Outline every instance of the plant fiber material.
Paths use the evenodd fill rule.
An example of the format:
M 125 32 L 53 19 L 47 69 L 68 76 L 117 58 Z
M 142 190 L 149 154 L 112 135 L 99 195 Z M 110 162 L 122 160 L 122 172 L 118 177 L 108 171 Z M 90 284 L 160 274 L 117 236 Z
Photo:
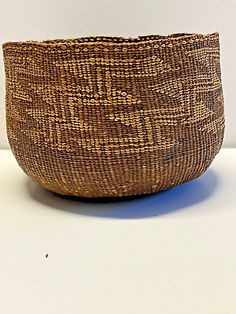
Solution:
M 75 39 L 60 39 L 40 41 L 8 42 L 3 44 L 3 48 L 6 78 L 6 111 L 8 139 L 17 162 L 27 175 L 44 187 L 59 194 L 88 197 L 123 196 L 145 194 L 167 189 L 198 177 L 206 171 L 221 147 L 224 135 L 224 103 L 221 79 L 219 33 L 209 34 L 196 34 L 180 33 L 163 36 L 159 35 L 141 36 L 134 38 L 110 37 L 90 37 Z

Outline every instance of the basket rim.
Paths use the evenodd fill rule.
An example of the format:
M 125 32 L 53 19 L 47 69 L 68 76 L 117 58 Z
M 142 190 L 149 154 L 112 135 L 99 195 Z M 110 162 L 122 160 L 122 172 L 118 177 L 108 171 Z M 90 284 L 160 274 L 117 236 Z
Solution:
M 101 45 L 106 46 L 131 46 L 144 45 L 152 43 L 165 43 L 166 41 L 174 44 L 176 42 L 192 42 L 201 40 L 204 41 L 210 39 L 219 39 L 219 33 L 220 32 L 216 31 L 212 33 L 192 33 L 184 32 L 172 33 L 165 35 L 156 34 L 148 35 L 142 35 L 135 37 L 103 36 L 93 36 L 73 38 L 65 38 L 67 39 L 60 38 L 41 40 L 12 41 L 3 42 L 2 49 L 13 46 L 24 46 L 57 47 L 73 47 Z

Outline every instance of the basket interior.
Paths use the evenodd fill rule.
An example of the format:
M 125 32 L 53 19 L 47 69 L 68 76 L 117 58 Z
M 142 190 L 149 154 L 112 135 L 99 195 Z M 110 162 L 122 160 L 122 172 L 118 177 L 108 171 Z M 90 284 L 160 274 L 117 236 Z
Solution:
M 95 42 L 107 42 L 122 43 L 143 42 L 153 40 L 176 38 L 196 36 L 208 36 L 208 34 L 204 35 L 205 34 L 189 33 L 173 33 L 175 34 L 163 35 L 146 35 L 135 37 L 129 37 L 107 36 L 91 36 L 78 38 L 64 39 L 43 40 L 42 43 L 48 44 L 59 43 L 74 43 Z

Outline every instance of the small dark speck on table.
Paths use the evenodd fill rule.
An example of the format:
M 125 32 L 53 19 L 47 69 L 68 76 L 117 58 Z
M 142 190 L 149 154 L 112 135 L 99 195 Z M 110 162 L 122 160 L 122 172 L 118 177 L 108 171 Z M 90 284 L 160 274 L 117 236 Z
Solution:
M 46 254 L 45 256 L 47 259 L 48 255 L 48 254 Z

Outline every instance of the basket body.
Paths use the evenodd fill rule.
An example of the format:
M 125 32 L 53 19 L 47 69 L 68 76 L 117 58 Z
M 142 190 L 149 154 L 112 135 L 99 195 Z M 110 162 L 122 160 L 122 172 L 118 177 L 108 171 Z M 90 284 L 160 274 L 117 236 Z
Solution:
M 89 197 L 137 195 L 150 193 L 169 188 L 198 177 L 206 171 L 221 147 L 224 134 L 224 105 L 221 79 L 219 33 L 206 35 L 196 34 L 176 34 L 165 36 L 144 36 L 133 39 L 101 37 L 95 37 L 66 40 L 57 40 L 38 42 L 7 42 L 3 46 L 6 80 L 6 111 L 8 139 L 12 150 L 18 163 L 27 175 L 46 188 L 59 194 Z

